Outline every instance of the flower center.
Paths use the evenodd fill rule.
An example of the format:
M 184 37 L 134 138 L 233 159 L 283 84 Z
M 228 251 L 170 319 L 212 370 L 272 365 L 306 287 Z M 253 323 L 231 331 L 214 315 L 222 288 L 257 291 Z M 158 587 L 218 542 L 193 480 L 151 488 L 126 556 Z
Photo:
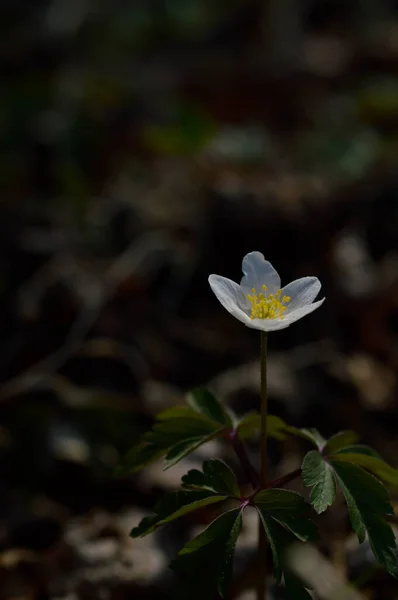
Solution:
M 280 300 L 281 290 L 279 289 L 275 295 L 270 294 L 266 297 L 267 286 L 263 284 L 262 289 L 264 291 L 257 295 L 256 289 L 252 287 L 252 293 L 247 296 L 251 306 L 251 312 L 250 319 L 284 319 L 283 313 L 284 313 L 287 307 L 285 306 L 290 300 L 290 296 L 284 296 Z

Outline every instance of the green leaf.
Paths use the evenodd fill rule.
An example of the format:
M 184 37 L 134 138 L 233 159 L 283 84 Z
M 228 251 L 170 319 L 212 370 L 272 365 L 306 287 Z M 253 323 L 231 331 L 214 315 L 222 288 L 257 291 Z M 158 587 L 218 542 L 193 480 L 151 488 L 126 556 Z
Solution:
M 351 523 L 360 543 L 364 541 L 365 533 L 367 533 L 372 550 L 376 559 L 392 576 L 398 576 L 398 560 L 396 542 L 394 532 L 388 523 L 384 520 L 383 516 L 394 514 L 387 489 L 373 476 L 357 465 L 346 463 L 339 460 L 332 460 L 331 462 L 343 491 L 348 506 Z
M 218 431 L 217 431 L 207 436 L 189 438 L 171 447 L 167 454 L 165 459 L 164 470 L 166 470 L 174 465 L 198 448 L 200 446 L 217 437 Z
M 288 513 L 292 511 L 297 514 L 301 514 L 307 511 L 309 507 L 302 496 L 296 492 L 284 489 L 272 488 L 273 489 L 263 490 L 257 493 L 253 498 L 255 504 L 261 506 L 262 510 L 274 513 L 275 511 Z
M 326 441 L 319 433 L 316 429 L 300 429 L 287 424 L 279 417 L 275 415 L 268 415 L 267 420 L 267 430 L 268 436 L 283 442 L 289 434 L 307 440 L 321 450 L 324 446 Z M 261 414 L 256 412 L 251 412 L 246 415 L 239 424 L 237 428 L 238 437 L 242 440 L 249 438 L 261 427 Z
M 169 447 L 187 439 L 195 437 L 204 437 L 216 432 L 219 428 L 217 425 L 206 419 L 199 417 L 192 418 L 188 417 L 178 417 L 180 418 L 169 419 L 157 422 L 151 430 L 144 435 L 144 439 L 151 444 L 162 447 Z
M 232 576 L 234 550 L 242 527 L 242 512 L 239 508 L 223 514 L 214 521 L 200 534 L 188 543 L 180 552 L 177 558 L 171 565 L 174 570 L 183 574 L 188 581 L 190 596 L 195 595 L 199 597 L 215 588 L 221 596 L 225 599 Z
M 214 503 L 220 502 L 226 499 L 226 495 L 216 495 L 212 492 L 202 491 L 181 491 L 166 495 L 155 505 L 155 515 L 143 518 L 137 527 L 133 528 L 130 535 L 133 537 L 143 537 L 151 533 L 160 526 L 172 521 L 193 511 Z
M 253 436 L 255 432 L 260 430 L 261 426 L 261 413 L 254 411 L 256 412 L 251 412 L 245 415 L 238 425 L 236 431 L 237 431 L 237 435 L 241 440 L 245 440 Z
M 182 479 L 182 483 L 183 487 L 193 489 L 203 489 L 240 498 L 240 489 L 235 475 L 224 461 L 217 459 L 211 459 L 203 463 L 203 472 L 196 470 L 189 471 Z
M 338 451 L 338 455 L 342 454 L 349 453 L 363 454 L 369 456 L 373 456 L 376 458 L 382 459 L 380 455 L 372 448 L 366 445 L 356 444 L 355 445 L 345 446 L 347 447 L 341 449 Z
M 187 403 L 196 412 L 208 418 L 219 425 L 222 425 L 230 429 L 234 428 L 231 416 L 221 403 L 209 390 L 202 388 L 198 388 L 190 392 L 187 397 Z
M 324 453 L 328 455 L 332 454 L 350 445 L 355 444 L 359 437 L 357 433 L 353 431 L 347 430 L 338 433 L 328 439 L 326 445 L 324 449 Z
M 178 406 L 174 407 L 171 407 L 160 412 L 155 418 L 159 421 L 163 421 L 171 419 L 182 418 L 197 419 L 201 419 L 209 420 L 208 418 L 198 413 L 189 406 Z
M 222 426 L 188 407 L 177 407 L 161 412 L 153 428 L 142 437 L 141 441 L 128 452 L 121 466 L 116 469 L 116 475 L 121 476 L 136 472 L 151 462 L 166 455 L 165 469 L 169 468 L 203 444 L 221 435 L 224 430 Z
M 346 452 L 335 454 L 332 459 L 352 463 L 361 466 L 375 475 L 380 479 L 391 486 L 398 487 L 398 471 L 379 458 L 359 453 L 351 453 Z
M 301 495 L 295 492 L 289 490 L 273 488 L 274 489 L 265 490 L 260 492 L 254 496 L 253 501 L 261 510 L 263 514 L 273 518 L 286 527 L 301 541 L 305 541 L 317 538 L 317 532 L 315 524 L 306 516 L 309 511 L 310 507 Z
M 324 448 L 326 441 L 320 433 L 314 428 L 302 428 L 304 429 L 288 428 L 295 431 L 293 434 L 303 438 L 312 443 L 320 450 Z
M 311 597 L 306 591 L 304 586 L 297 577 L 292 574 L 287 564 L 286 558 L 288 547 L 297 542 L 295 538 L 290 531 L 286 530 L 283 526 L 272 518 L 264 511 L 259 507 L 257 507 L 258 512 L 266 534 L 270 544 L 273 559 L 274 573 L 277 583 L 281 581 L 282 575 L 284 575 L 286 586 L 286 591 L 289 597 L 293 600 L 299 599 L 306 600 Z
M 332 468 L 324 459 L 320 452 L 314 450 L 309 452 L 304 458 L 302 466 L 302 475 L 304 484 L 312 489 L 310 497 L 310 501 L 318 515 L 325 511 L 334 501 L 336 494 L 336 484 L 334 474 Z

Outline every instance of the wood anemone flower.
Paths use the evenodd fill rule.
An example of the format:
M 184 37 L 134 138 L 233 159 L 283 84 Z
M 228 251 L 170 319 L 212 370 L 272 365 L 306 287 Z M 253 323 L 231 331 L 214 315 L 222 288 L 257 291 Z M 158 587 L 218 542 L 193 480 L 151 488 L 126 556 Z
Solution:
M 281 288 L 280 277 L 270 262 L 266 261 L 262 253 L 255 251 L 244 256 L 242 263 L 242 270 L 244 275 L 239 284 L 227 278 L 213 274 L 209 276 L 209 283 L 214 294 L 227 311 L 250 328 L 268 332 L 283 329 L 320 307 L 326 298 L 313 302 L 322 287 L 317 277 L 304 277 L 296 280 Z

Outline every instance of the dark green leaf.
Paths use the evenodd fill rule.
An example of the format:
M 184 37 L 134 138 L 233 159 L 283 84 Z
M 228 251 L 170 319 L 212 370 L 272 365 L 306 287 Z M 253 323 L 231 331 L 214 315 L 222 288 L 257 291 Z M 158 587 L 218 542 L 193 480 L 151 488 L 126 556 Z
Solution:
M 296 492 L 284 489 L 272 488 L 273 489 L 263 490 L 259 492 L 254 496 L 253 500 L 255 504 L 261 506 L 261 509 L 271 513 L 277 512 L 288 513 L 293 512 L 297 514 L 305 513 L 309 507 L 302 496 Z
M 372 511 L 385 515 L 393 515 L 393 510 L 388 492 L 385 487 L 377 478 L 370 474 L 360 467 L 352 464 L 347 464 L 333 458 L 331 465 L 334 469 L 340 481 L 343 481 L 356 500 L 360 499 L 360 505 Z
M 141 441 L 128 452 L 122 464 L 116 471 L 116 475 L 120 476 L 136 472 L 151 462 L 167 454 L 165 468 L 171 467 L 194 450 L 199 446 L 216 437 L 222 433 L 223 427 L 188 407 L 176 407 L 165 411 L 161 413 L 154 427 L 144 435 Z
M 207 590 L 217 589 L 218 593 L 224 598 L 227 593 L 229 584 L 232 577 L 234 549 L 242 526 L 242 512 L 239 508 L 225 513 L 212 522 L 204 531 L 188 543 L 180 552 L 177 558 L 172 564 L 173 569 L 185 575 L 189 582 L 190 596 L 194 594 L 200 597 Z
M 310 596 L 305 595 L 306 590 L 297 577 L 292 574 L 286 562 L 288 548 L 297 541 L 290 531 L 286 530 L 280 523 L 276 521 L 265 511 L 257 507 L 258 512 L 271 548 L 273 558 L 274 570 L 274 574 L 278 583 L 284 574 L 286 585 L 286 590 L 289 596 L 292 600 L 296 600 L 296 598 L 305 599 Z
M 261 428 L 261 414 L 258 412 L 251 412 L 244 416 L 244 417 L 240 422 L 237 428 L 237 434 L 240 439 L 243 440 L 250 438 Z M 275 415 L 267 415 L 267 430 L 268 436 L 281 441 L 285 440 L 291 429 L 281 418 Z
M 206 436 L 200 436 L 186 439 L 171 447 L 166 456 L 164 466 L 164 471 L 173 466 L 200 446 L 217 436 L 217 432 L 216 432 Z
M 159 413 L 155 418 L 159 421 L 163 421 L 171 419 L 187 418 L 190 419 L 201 419 L 209 420 L 208 418 L 200 414 L 188 406 L 179 406 L 175 407 L 171 407 Z
M 310 508 L 300 494 L 288 490 L 273 488 L 273 489 L 262 491 L 255 495 L 253 499 L 255 505 L 259 507 L 264 515 L 268 515 L 287 527 L 299 540 L 304 541 L 317 538 L 317 532 L 315 524 L 306 515 Z
M 341 454 L 350 453 L 363 454 L 369 456 L 373 456 L 373 457 L 381 459 L 381 456 L 372 448 L 366 445 L 354 444 L 356 445 L 346 446 L 346 447 L 339 450 L 338 452 L 339 456 Z
M 221 493 L 240 498 L 240 489 L 235 475 L 224 461 L 217 459 L 211 459 L 203 463 L 203 473 L 198 470 L 190 470 L 182 479 L 182 483 L 185 488 L 196 489 L 204 489 L 211 490 L 217 493 Z
M 284 555 L 287 549 L 287 547 L 292 541 L 289 537 L 287 531 L 277 522 L 268 516 L 266 512 L 257 507 L 258 512 L 266 534 L 268 540 L 270 544 L 273 559 L 274 573 L 275 578 L 278 584 L 280 582 L 283 574 L 283 569 Z
M 343 491 L 348 507 L 352 526 L 357 535 L 360 542 L 364 540 L 366 532 L 368 534 L 369 542 L 376 559 L 391 575 L 398 576 L 398 563 L 395 536 L 391 527 L 382 516 L 394 514 L 387 489 L 373 476 L 357 465 L 346 463 L 339 460 L 332 460 L 331 462 Z
M 203 388 L 199 388 L 190 392 L 187 398 L 187 402 L 191 408 L 219 425 L 222 425 L 228 428 L 232 429 L 233 423 L 230 415 L 222 404 L 209 390 Z
M 318 514 L 324 512 L 334 501 L 336 494 L 336 484 L 334 474 L 332 469 L 319 452 L 314 450 L 309 452 L 304 458 L 302 466 L 302 473 L 303 481 L 305 485 L 312 488 L 310 499 L 311 503 Z
M 278 439 L 285 439 L 287 435 L 292 435 L 306 440 L 315 445 L 320 450 L 322 450 L 326 442 L 326 441 L 315 428 L 302 428 L 302 429 L 291 426 L 285 423 L 281 418 L 272 415 L 268 417 L 267 423 L 267 427 L 269 431 L 269 435 Z
M 291 428 L 290 429 L 296 431 L 295 435 L 303 438 L 312 443 L 320 450 L 324 448 L 326 441 L 320 433 L 314 428 L 305 428 L 301 429 Z
M 315 445 L 318 449 L 322 450 L 326 442 L 316 429 L 301 429 L 288 425 L 280 417 L 273 415 L 269 415 L 267 418 L 267 430 L 268 436 L 281 441 L 285 440 L 288 435 L 292 435 L 306 440 Z M 250 413 L 245 416 L 238 426 L 237 431 L 239 438 L 243 440 L 252 436 L 261 426 L 261 417 L 260 413 Z
M 379 458 L 359 453 L 351 453 L 346 452 L 342 453 L 339 453 L 333 456 L 333 459 L 351 463 L 361 466 L 375 475 L 380 479 L 391 486 L 398 487 L 398 471 Z
M 156 423 L 152 430 L 145 434 L 144 438 L 147 442 L 157 446 L 170 447 L 184 440 L 195 437 L 203 437 L 215 432 L 220 428 L 217 425 L 206 419 L 198 418 L 181 417 L 177 418 L 164 420 Z
M 216 495 L 212 492 L 202 491 L 184 491 L 165 495 L 157 504 L 154 509 L 155 515 L 144 518 L 137 527 L 131 531 L 131 537 L 143 537 L 153 532 L 156 528 L 202 507 L 224 500 L 227 497 L 223 495 Z
M 350 445 L 355 444 L 359 437 L 357 433 L 349 430 L 340 432 L 329 438 L 324 449 L 324 453 L 328 455 L 332 454 Z

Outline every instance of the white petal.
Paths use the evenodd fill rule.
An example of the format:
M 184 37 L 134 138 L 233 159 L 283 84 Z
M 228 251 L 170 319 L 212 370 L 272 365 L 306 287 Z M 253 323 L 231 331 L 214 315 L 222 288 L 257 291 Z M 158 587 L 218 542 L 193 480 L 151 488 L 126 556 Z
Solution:
M 252 293 L 252 288 L 256 289 L 257 293 L 261 293 L 262 284 L 267 286 L 267 294 L 274 294 L 280 287 L 280 277 L 270 262 L 266 261 L 263 254 L 257 251 L 248 254 L 243 258 L 242 265 L 242 270 L 244 275 L 240 283 L 246 295 Z
M 248 303 L 239 284 L 227 278 L 217 275 L 211 274 L 208 279 L 211 289 L 219 301 L 226 310 L 235 317 L 246 324 L 246 321 L 250 319 L 244 310 Z
M 249 316 L 245 322 L 245 324 L 250 328 L 262 331 L 275 331 L 283 329 L 288 327 L 292 323 L 286 319 L 280 320 L 282 319 L 255 319 L 251 320 Z
M 288 296 L 292 299 L 286 304 L 287 308 L 285 315 L 286 316 L 297 309 L 312 303 L 318 294 L 321 288 L 321 284 L 318 278 L 314 277 L 303 277 L 292 282 L 286 286 L 281 291 L 281 299 L 284 296 Z
M 319 301 L 302 307 L 295 310 L 289 314 L 285 313 L 285 317 L 284 321 L 286 321 L 289 325 L 295 322 L 308 314 L 312 312 L 322 305 L 325 299 L 324 297 L 323 299 Z

